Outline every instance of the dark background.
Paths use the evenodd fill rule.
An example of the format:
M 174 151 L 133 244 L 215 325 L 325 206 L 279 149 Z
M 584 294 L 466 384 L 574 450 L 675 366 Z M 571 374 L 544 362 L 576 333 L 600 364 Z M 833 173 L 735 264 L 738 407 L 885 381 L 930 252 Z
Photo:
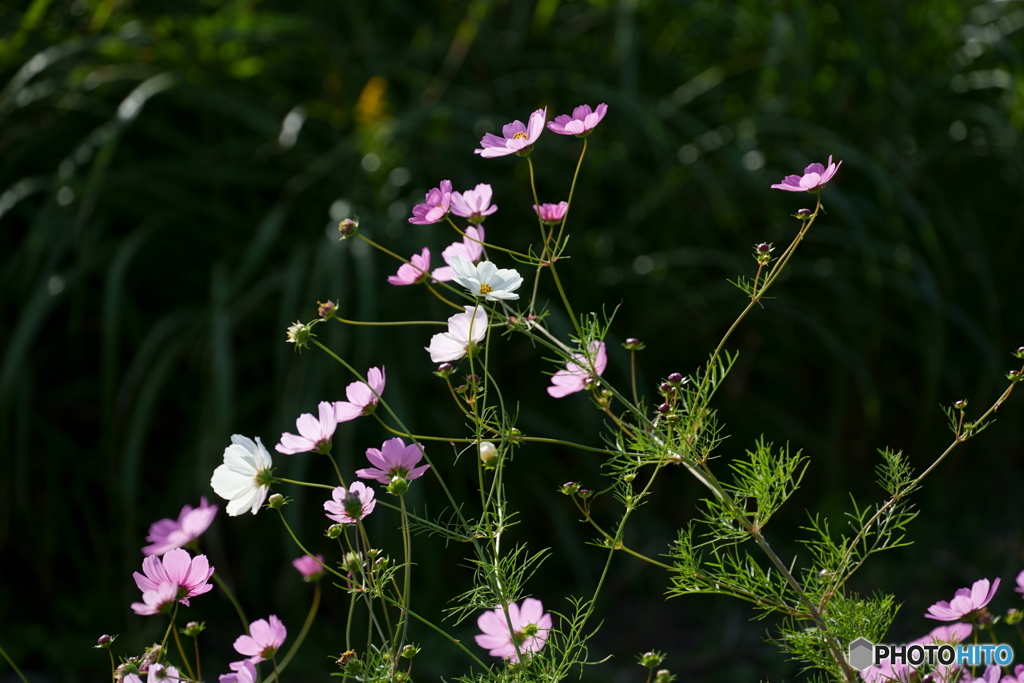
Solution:
M 315 318 L 316 300 L 334 299 L 347 317 L 370 321 L 448 315 L 424 290 L 384 285 L 397 264 L 355 241 L 337 242 L 336 220 L 357 214 L 369 236 L 406 256 L 429 244 L 437 262 L 451 230 L 406 223 L 412 205 L 443 177 L 460 189 L 491 182 L 500 211 L 487 222 L 489 240 L 523 249 L 535 234 L 525 162 L 474 156 L 480 136 L 545 105 L 552 117 L 583 103 L 609 103 L 609 114 L 592 138 L 569 224 L 572 259 L 561 268 L 577 312 L 621 305 L 610 335 L 609 380 L 628 385 L 627 336 L 644 339 L 640 384 L 646 392 L 671 371 L 693 372 L 745 303 L 727 280 L 752 273 L 751 246 L 765 240 L 784 248 L 811 196 L 770 191 L 769 185 L 831 154 L 845 163 L 823 197 L 827 209 L 765 307 L 750 315 L 729 343 L 741 358 L 716 402 L 728 434 L 720 467 L 763 435 L 811 456 L 803 488 L 767 530 L 783 558 L 793 558 L 808 511 L 829 515 L 838 533 L 851 491 L 862 504 L 882 499 L 873 474 L 879 446 L 902 449 L 923 469 L 951 440 L 938 405 L 966 397 L 979 413 L 998 396 L 1024 335 L 1020 298 L 1024 8 L 1015 2 L 550 0 L 222 2 L 35 1 L 0 5 L 0 361 L 0 646 L 36 681 L 98 681 L 108 674 L 106 654 L 89 649 L 101 633 L 121 633 L 114 652 L 134 653 L 163 635 L 164 621 L 130 613 L 147 525 L 200 500 L 232 432 L 260 436 L 269 447 L 319 400 L 340 400 L 351 377 L 319 351 L 296 355 L 283 336 L 288 323 Z M 920 617 L 928 605 L 983 577 L 1004 579 L 993 608 L 1021 607 L 1010 586 L 1023 564 L 1021 531 L 1023 407 L 1015 395 L 991 429 L 953 454 L 928 480 L 906 547 L 874 558 L 848 589 L 894 593 L 904 605 L 887 640 L 908 641 L 935 625 Z M 775 627 L 735 601 L 706 597 L 664 600 L 665 574 L 619 556 L 597 614 L 605 621 L 590 655 L 614 660 L 586 672 L 587 679 L 642 681 L 633 655 L 654 648 L 670 653 L 664 665 L 688 680 L 745 681 L 791 678 L 798 669 L 763 640 Z M 507 538 L 554 551 L 529 587 L 549 608 L 567 610 L 563 597 L 592 589 L 604 557 L 556 487 L 570 478 L 601 489 L 600 462 L 585 453 L 528 446 L 517 452 L 509 488 L 521 522 Z M 296 635 L 311 594 L 287 563 L 298 554 L 271 513 L 217 520 L 202 545 L 254 618 L 276 612 Z M 359 368 L 387 364 L 389 401 L 421 433 L 459 435 L 460 422 L 425 354 L 426 328 L 352 328 L 319 326 L 320 339 Z M 521 401 L 520 429 L 596 444 L 603 422 L 583 395 L 556 401 L 544 395 L 544 353 L 517 339 L 493 344 L 506 396 Z M 680 471 L 665 475 L 627 534 L 630 545 L 656 556 L 692 514 L 700 488 Z M 464 548 L 417 538 L 417 609 L 435 616 L 470 583 Z M 324 679 L 340 651 L 346 600 L 328 588 L 320 622 L 285 677 Z M 196 599 L 184 618 L 207 620 L 205 678 L 224 671 L 240 626 L 224 600 Z M 546 133 L 535 152 L 541 201 L 565 199 L 580 142 Z M 468 671 L 465 658 L 423 629 L 412 632 L 424 648 L 413 674 L 431 680 Z M 309 545 L 328 553 L 320 496 L 290 489 L 289 518 Z M 363 466 L 361 452 L 386 437 L 377 424 L 363 419 L 340 427 L 334 444 L 345 471 Z M 282 476 L 329 480 L 322 457 L 274 455 Z M 437 446 L 430 452 L 456 488 L 472 484 L 472 467 Z M 424 479 L 409 502 L 442 512 L 437 484 Z M 369 526 L 382 545 L 394 540 L 395 517 L 376 513 Z M 567 322 L 553 305 L 552 326 L 567 335 Z M 467 642 L 476 630 L 472 619 L 454 630 Z M 610 522 L 619 514 L 609 497 L 601 514 Z

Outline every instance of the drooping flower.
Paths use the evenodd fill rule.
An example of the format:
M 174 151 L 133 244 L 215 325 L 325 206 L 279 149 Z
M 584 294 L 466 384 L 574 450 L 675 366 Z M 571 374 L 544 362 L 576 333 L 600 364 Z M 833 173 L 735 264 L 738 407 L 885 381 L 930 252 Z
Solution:
M 588 354 L 578 353 L 574 354 L 562 370 L 557 371 L 552 377 L 552 385 L 547 388 L 549 395 L 556 398 L 560 398 L 585 389 L 598 377 L 602 375 L 607 365 L 607 356 L 604 342 L 595 340 L 588 344 Z
M 356 470 L 356 475 L 361 478 L 376 480 L 385 485 L 390 484 L 396 476 L 410 481 L 421 476 L 430 467 L 428 463 L 418 467 L 414 466 L 423 458 L 423 453 L 420 447 L 415 444 L 405 445 L 401 438 L 396 437 L 383 442 L 381 449 L 372 448 L 366 449 L 366 457 L 374 467 Z
M 429 248 L 423 247 L 421 254 L 413 254 L 410 259 L 410 263 L 404 263 L 400 265 L 396 274 L 387 277 L 388 283 L 399 286 L 419 284 L 428 278 L 430 274 L 430 265 L 431 257 Z
M 489 650 L 489 655 L 509 659 L 513 662 L 519 662 L 516 646 L 517 644 L 519 653 L 526 654 L 537 652 L 545 646 L 552 623 L 551 614 L 544 613 L 541 601 L 533 598 L 527 598 L 523 601 L 521 609 L 515 602 L 508 605 L 508 619 L 503 609 L 499 606 L 493 610 L 485 612 L 478 618 L 478 626 L 483 633 L 476 635 L 475 640 L 479 646 Z M 510 632 L 509 621 L 512 627 Z
M 483 243 L 485 239 L 485 230 L 482 226 L 469 226 L 465 232 L 465 236 L 460 240 L 449 245 L 442 253 L 443 260 L 449 265 L 438 268 L 431 274 L 434 279 L 440 282 L 451 281 L 454 277 L 454 271 L 450 266 L 453 257 L 457 255 L 474 264 L 478 262 L 483 254 Z
M 411 223 L 421 225 L 437 223 L 447 215 L 451 206 L 452 184 L 450 180 L 442 180 L 437 188 L 433 188 L 426 193 L 424 203 L 414 206 L 412 210 L 413 216 L 407 220 Z
M 527 155 L 543 130 L 546 117 L 546 108 L 534 111 L 530 116 L 526 126 L 519 119 L 502 127 L 503 138 L 489 133 L 485 134 L 480 143 L 482 148 L 473 151 L 485 158 L 505 156 L 510 154 Z
M 248 658 L 239 662 L 234 662 L 230 665 L 233 670 L 231 673 L 219 675 L 219 683 L 256 683 L 257 676 L 254 664 Z
M 575 108 L 572 115 L 560 115 L 547 124 L 548 129 L 555 133 L 565 135 L 573 135 L 579 137 L 584 137 L 589 134 L 604 117 L 608 108 L 607 104 L 603 103 L 592 110 L 590 106 L 585 104 Z
M 828 161 L 828 166 L 826 167 L 819 163 L 812 163 L 806 167 L 803 176 L 791 175 L 785 177 L 781 183 L 771 185 L 771 189 L 778 189 L 796 192 L 817 192 L 829 182 L 838 170 L 842 163 L 834 164 L 830 155 Z
M 138 587 L 143 594 L 143 603 L 135 603 L 131 606 L 137 614 L 154 614 L 164 611 L 175 598 L 187 607 L 190 598 L 210 591 L 213 585 L 208 582 L 214 571 L 205 555 L 198 555 L 193 559 L 186 550 L 178 548 L 168 551 L 162 558 L 152 555 L 146 557 L 142 564 L 143 573 L 134 572 L 133 576 Z M 172 599 L 168 602 L 168 595 L 173 595 Z
M 315 557 L 304 555 L 292 561 L 293 566 L 302 576 L 304 581 L 310 582 L 314 582 L 320 579 L 323 575 L 325 571 L 323 564 L 325 558 L 318 553 Z
M 538 205 L 533 205 L 533 208 L 543 222 L 549 224 L 555 224 L 561 221 L 564 217 L 569 206 L 567 202 L 563 201 L 557 204 L 545 203 Z
M 248 657 L 250 662 L 254 664 L 272 658 L 283 643 L 287 635 L 287 629 L 276 615 L 270 615 L 269 620 L 259 619 L 251 623 L 249 627 L 249 634 L 238 637 L 234 643 L 234 649 L 239 653 Z
M 216 468 L 211 479 L 211 485 L 216 493 L 229 501 L 226 511 L 229 516 L 238 516 L 248 509 L 255 515 L 267 497 L 272 479 L 272 459 L 259 438 L 254 442 L 247 437 L 235 434 L 231 436 L 232 445 L 224 450 L 224 463 Z
M 520 295 L 512 293 L 521 286 L 523 279 L 515 269 L 498 269 L 491 261 L 484 261 L 476 265 L 456 254 L 452 257 L 451 266 L 454 272 L 453 279 L 476 296 L 482 297 L 492 301 L 503 300 L 516 300 Z
M 487 313 L 482 307 L 464 306 L 464 312 L 451 316 L 448 320 L 448 331 L 434 335 L 431 339 L 430 346 L 426 348 L 430 354 L 431 362 L 440 363 L 461 359 L 476 348 L 486 335 L 488 324 L 488 318 Z
M 330 451 L 334 432 L 337 424 L 335 404 L 328 402 L 320 402 L 318 406 L 319 420 L 308 413 L 304 413 L 297 419 L 296 423 L 300 436 L 289 433 L 283 433 L 280 442 L 275 446 L 275 450 L 284 454 L 292 454 L 313 451 L 320 453 L 326 453 Z
M 325 501 L 324 506 L 328 518 L 343 524 L 353 524 L 359 521 L 372 512 L 376 504 L 373 490 L 367 487 L 361 482 L 353 482 L 347 490 L 340 486 L 335 488 L 332 493 L 333 500 Z
M 182 509 L 177 520 L 169 519 L 161 519 L 151 525 L 146 539 L 151 544 L 142 548 L 143 554 L 161 556 L 173 549 L 183 547 L 197 538 L 205 532 L 212 522 L 219 508 L 215 505 L 209 505 L 204 495 L 198 508 L 193 508 L 189 505 L 185 505 Z
M 335 418 L 338 423 L 352 420 L 359 416 L 371 414 L 376 407 L 385 387 L 386 381 L 385 366 L 378 368 L 370 368 L 367 372 L 367 382 L 358 381 L 347 385 L 346 394 L 348 401 L 340 401 L 335 403 Z
M 480 183 L 473 190 L 469 190 L 464 193 L 453 192 L 451 200 L 451 210 L 453 214 L 468 219 L 470 223 L 478 225 L 488 216 L 497 211 L 498 207 L 491 204 L 492 194 L 492 187 L 488 184 Z
M 1000 583 L 1000 579 L 996 578 L 992 583 L 987 579 L 981 579 L 975 582 L 971 588 L 962 588 L 957 590 L 952 601 L 941 601 L 932 605 L 924 616 L 928 618 L 943 621 L 955 621 L 963 619 L 972 621 L 977 615 L 991 600 Z

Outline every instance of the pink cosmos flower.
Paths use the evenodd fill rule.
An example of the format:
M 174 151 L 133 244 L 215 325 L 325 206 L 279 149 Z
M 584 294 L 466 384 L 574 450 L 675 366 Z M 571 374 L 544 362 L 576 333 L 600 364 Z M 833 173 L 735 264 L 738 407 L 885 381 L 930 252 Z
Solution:
M 480 224 L 488 216 L 497 211 L 498 207 L 491 204 L 492 190 L 491 185 L 480 183 L 473 189 L 464 193 L 454 192 L 451 199 L 453 214 L 469 219 L 469 223 Z
M 452 185 L 451 180 L 442 180 L 437 188 L 433 188 L 425 194 L 425 203 L 414 206 L 412 210 L 413 216 L 407 220 L 411 223 L 421 225 L 437 223 L 443 219 L 448 214 L 451 205 Z
M 276 615 L 270 615 L 269 620 L 259 619 L 251 623 L 249 627 L 249 634 L 238 637 L 234 643 L 234 647 L 237 652 L 248 657 L 250 662 L 254 664 L 273 657 L 286 639 L 287 631 L 284 625 Z
M 304 555 L 292 561 L 293 566 L 302 576 L 304 581 L 310 582 L 314 582 L 320 579 L 323 575 L 325 571 L 323 566 L 324 557 L 318 553 L 315 558 L 308 555 Z
M 778 189 L 796 192 L 817 192 L 829 182 L 838 170 L 842 163 L 834 164 L 830 154 L 827 168 L 819 163 L 812 163 L 806 167 L 803 176 L 791 175 L 785 177 L 781 183 L 771 185 L 771 189 Z
M 913 670 L 907 663 L 893 664 L 890 661 L 886 660 L 877 665 L 873 665 L 860 672 L 861 678 L 867 683 L 909 683 L 911 674 Z
M 545 645 L 552 623 L 551 614 L 544 613 L 541 601 L 533 598 L 527 598 L 523 601 L 521 610 L 515 602 L 508 605 L 508 620 L 500 605 L 491 611 L 484 612 L 478 619 L 478 626 L 483 633 L 475 636 L 475 640 L 478 645 L 489 650 L 488 655 L 510 659 L 513 663 L 520 661 L 516 649 L 516 643 L 520 653 L 532 653 L 541 650 Z M 511 621 L 512 630 L 508 629 Z
M 153 663 L 146 669 L 147 677 L 147 683 L 170 682 L 181 680 L 181 676 L 176 668 L 172 666 L 164 666 L 163 664 Z M 141 677 L 135 673 L 129 673 L 124 678 L 124 683 L 141 683 Z
M 485 239 L 485 232 L 483 226 L 468 226 L 462 240 L 450 244 L 442 253 L 442 257 L 448 265 L 438 268 L 431 274 L 434 279 L 441 282 L 453 281 L 455 273 L 451 266 L 453 257 L 457 255 L 472 263 L 478 263 L 483 254 L 483 243 Z
M 996 578 L 991 584 L 987 578 L 976 581 L 970 589 L 964 588 L 958 589 L 952 601 L 941 601 L 932 605 L 924 616 L 928 618 L 943 621 L 956 621 L 962 619 L 972 620 L 976 617 L 976 613 L 987 605 L 992 598 L 1000 583 L 1000 579 Z
M 1018 664 L 1014 669 L 1013 675 L 1007 675 L 1002 678 L 1000 683 L 1024 683 L 1024 664 Z
M 946 643 L 957 644 L 967 639 L 973 633 L 973 626 L 969 623 L 958 622 L 950 624 L 939 626 L 934 629 L 927 635 L 914 641 L 915 644 Z
M 337 424 L 336 413 L 336 405 L 329 402 L 320 402 L 318 406 L 319 420 L 307 413 L 301 415 L 296 421 L 299 436 L 289 433 L 282 434 L 281 440 L 275 447 L 276 451 L 286 454 L 314 451 L 318 453 L 326 453 L 330 451 L 334 432 Z
M 989 664 L 981 676 L 973 677 L 965 671 L 964 677 L 960 679 L 960 683 L 1000 683 L 1000 681 L 1015 681 L 1016 679 L 1010 676 L 1003 677 L 1001 667 L 994 664 Z
M 143 554 L 161 556 L 171 550 L 182 547 L 196 539 L 209 527 L 218 510 L 218 505 L 209 505 L 206 498 L 202 496 L 199 508 L 193 508 L 189 505 L 185 505 L 182 509 L 177 520 L 167 519 L 161 519 L 151 525 L 146 540 L 152 544 L 142 548 Z
M 248 658 L 239 662 L 234 662 L 230 665 L 234 672 L 227 674 L 223 674 L 219 676 L 219 683 L 256 683 L 257 676 L 254 664 Z
M 549 395 L 556 398 L 560 398 L 587 389 L 590 383 L 603 374 L 607 363 L 606 347 L 603 341 L 592 341 L 588 346 L 588 354 L 593 363 L 582 353 L 573 354 L 571 360 L 567 361 L 565 368 L 556 372 L 552 379 L 552 385 L 547 388 Z
M 419 477 L 429 468 L 429 464 L 414 467 L 424 457 L 421 448 L 415 444 L 405 445 L 401 438 L 396 437 L 383 442 L 381 449 L 372 448 L 366 449 L 366 457 L 374 467 L 356 470 L 356 475 L 361 478 L 376 480 L 385 485 L 390 484 L 394 476 L 410 481 Z
M 568 203 L 563 201 L 556 204 L 546 203 L 539 205 L 533 205 L 533 208 L 543 222 L 553 224 L 560 222 L 564 217 L 568 208 Z
M 430 262 L 431 258 L 429 248 L 424 247 L 421 254 L 413 254 L 410 259 L 410 263 L 400 265 L 396 275 L 387 276 L 388 283 L 400 286 L 417 284 L 422 282 L 427 279 L 430 273 Z
M 354 524 L 372 512 L 376 503 L 373 490 L 367 487 L 361 482 L 354 482 L 347 490 L 340 486 L 334 489 L 332 495 L 333 500 L 328 500 L 323 504 L 328 518 L 343 524 Z
M 358 381 L 349 384 L 346 390 L 347 402 L 335 402 L 335 418 L 338 423 L 352 420 L 359 416 L 371 414 L 376 407 L 380 396 L 384 390 L 386 381 L 385 366 L 378 368 L 370 368 L 367 372 L 367 382 Z
M 150 615 L 168 613 L 178 597 L 178 588 L 175 584 L 167 583 L 162 583 L 150 590 L 142 590 L 142 603 L 132 603 L 131 607 L 137 615 Z
M 451 316 L 448 320 L 448 331 L 434 335 L 431 340 L 430 346 L 426 348 L 433 363 L 438 363 L 448 362 L 460 359 L 476 348 L 486 335 L 488 324 L 488 318 L 486 310 L 482 307 L 464 306 L 464 312 Z
M 503 138 L 489 133 L 485 134 L 481 141 L 481 148 L 473 151 L 485 158 L 505 156 L 510 154 L 527 155 L 543 130 L 546 117 L 546 108 L 534 111 L 530 116 L 526 126 L 519 119 L 502 127 Z
M 153 607 L 165 608 L 169 606 L 167 599 L 168 591 L 167 586 L 172 586 L 175 599 L 188 607 L 190 598 L 212 590 L 212 585 L 208 581 L 215 569 L 210 567 L 206 556 L 201 554 L 192 559 L 186 550 L 178 548 L 168 551 L 162 559 L 154 555 L 147 556 L 143 562 L 143 574 L 134 571 L 133 576 L 139 589 L 143 592 L 143 603 L 133 603 L 132 608 L 138 614 L 154 614 L 161 610 L 151 611 Z
M 1024 570 L 1017 575 L 1016 582 L 1017 586 L 1013 591 L 1024 594 Z
M 604 117 L 608 108 L 607 104 L 602 103 L 593 111 L 589 105 L 584 104 L 575 108 L 572 115 L 560 115 L 547 124 L 547 128 L 555 133 L 565 135 L 574 135 L 578 137 L 584 137 L 589 134 Z

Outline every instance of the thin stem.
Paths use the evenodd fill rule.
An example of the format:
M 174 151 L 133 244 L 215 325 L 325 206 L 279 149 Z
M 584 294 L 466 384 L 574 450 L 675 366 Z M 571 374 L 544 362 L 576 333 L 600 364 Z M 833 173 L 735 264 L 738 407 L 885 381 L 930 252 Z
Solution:
M 441 295 L 433 286 L 426 282 L 427 289 L 437 298 L 445 304 L 462 312 L 463 311 L 463 307 L 450 301 Z M 446 325 L 448 323 L 441 323 Z
M 198 635 L 193 636 L 193 640 L 196 664 L 196 680 L 201 683 L 202 680 L 201 667 L 201 663 L 199 647 L 198 642 Z
M 632 394 L 634 405 L 639 405 L 636 378 L 636 356 L 635 351 L 631 350 L 630 353 L 630 371 Z
M 304 482 L 290 479 L 274 477 L 274 483 L 288 483 L 303 486 L 331 490 L 333 491 L 336 487 L 324 484 L 308 482 Z
M 558 235 L 555 241 L 556 245 L 560 243 L 568 216 L 570 210 L 572 205 L 572 200 L 578 177 L 583 160 L 587 150 L 587 146 L 588 142 L 586 136 L 583 139 L 583 146 L 576 168 L 571 186 L 567 203 L 568 205 L 562 220 Z
M 446 216 L 446 220 L 457 233 L 465 239 L 476 243 L 486 248 L 489 248 L 504 252 L 528 261 L 535 261 L 535 257 L 479 240 L 469 236 L 453 222 L 450 216 Z
M 172 629 L 176 646 L 187 671 L 189 678 L 193 680 L 198 680 L 195 676 L 190 663 L 186 655 L 180 639 L 180 636 L 177 628 Z
M 23 683 L 29 683 L 27 679 L 18 667 L 2 647 L 0 647 L 0 653 L 12 668 L 22 682 Z M 114 662 L 112 653 L 110 654 L 112 666 L 112 678 L 113 674 Z M 108 651 L 109 653 L 109 646 Z
M 358 321 L 350 320 L 339 317 L 335 315 L 333 319 L 345 324 L 359 326 L 398 326 L 421 325 L 437 325 L 444 326 L 448 323 L 441 321 L 400 321 L 380 322 Z
M 222 591 L 234 608 L 240 619 L 245 633 L 248 634 L 249 622 L 238 600 L 234 594 L 223 579 L 215 572 L 212 576 L 214 581 Z
M 400 496 L 400 501 L 402 517 L 402 525 L 405 559 L 405 568 L 404 585 L 402 599 L 402 631 L 398 648 L 399 652 L 406 643 L 408 631 L 408 612 L 411 602 L 411 576 L 412 560 L 411 535 L 408 516 L 404 496 Z
M 313 600 L 311 606 L 301 630 L 280 665 L 276 670 L 280 672 L 284 670 L 294 656 L 306 637 L 316 616 L 320 601 L 322 591 L 320 582 L 316 580 Z

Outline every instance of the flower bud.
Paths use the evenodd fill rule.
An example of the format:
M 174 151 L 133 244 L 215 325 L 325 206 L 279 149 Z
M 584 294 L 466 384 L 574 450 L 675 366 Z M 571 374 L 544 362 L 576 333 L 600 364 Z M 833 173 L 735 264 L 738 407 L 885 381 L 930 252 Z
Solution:
M 665 657 L 665 654 L 657 651 L 649 651 L 638 656 L 639 661 L 642 666 L 652 669 L 661 664 Z
M 1011 608 L 1007 612 L 1004 618 L 1004 623 L 1012 626 L 1018 624 L 1024 617 L 1024 612 L 1016 609 Z
M 385 488 L 390 494 L 400 496 L 405 494 L 409 489 L 409 481 L 403 477 L 397 475 L 392 478 L 390 484 Z
M 967 406 L 969 402 L 965 399 L 961 400 L 957 400 L 954 404 L 954 407 L 959 410 L 964 410 Z
M 407 659 L 411 659 L 419 653 L 420 648 L 410 644 L 404 647 L 400 652 L 400 656 Z
M 481 379 L 478 375 L 467 375 L 466 380 L 467 384 L 474 385 L 480 383 Z
M 279 509 L 283 507 L 287 502 L 284 496 L 278 493 L 274 493 L 269 497 L 267 502 L 268 506 L 274 509 Z
M 1012 370 L 1007 373 L 1007 379 L 1015 382 L 1021 380 L 1021 373 L 1017 370 Z
M 362 567 L 363 562 L 361 554 L 356 552 L 349 552 L 345 554 L 342 563 L 342 567 L 347 571 L 353 574 L 359 573 Z
M 577 495 L 582 499 L 586 499 L 592 496 L 593 492 L 590 490 L 580 488 L 577 491 Z
M 507 432 L 506 437 L 510 442 L 518 442 L 521 436 L 522 436 L 522 432 L 517 428 L 512 428 Z
M 496 465 L 495 461 L 499 454 L 497 447 L 491 442 L 485 441 L 480 443 L 479 448 L 479 457 L 484 466 L 490 468 Z
M 665 669 L 661 669 L 656 672 L 655 677 L 655 683 L 669 683 L 676 678 L 669 670 Z
M 674 389 L 673 385 L 667 382 L 664 382 L 659 385 L 659 391 L 663 394 L 667 394 L 671 393 Z
M 664 415 L 671 412 L 671 407 L 668 403 L 664 403 L 658 406 L 658 412 Z
M 296 349 L 300 349 L 307 346 L 311 338 L 315 336 L 311 331 L 312 326 L 297 321 L 287 328 L 287 342 L 296 344 Z
M 454 369 L 453 365 L 449 363 L 443 363 L 437 369 L 434 374 L 441 378 L 448 378 Z
M 359 226 L 358 221 L 347 218 L 339 222 L 338 230 L 340 235 L 340 240 L 343 240 L 355 234 Z
M 344 527 L 342 524 L 336 524 L 338 523 L 332 525 L 327 529 L 325 534 L 328 538 L 335 539 L 339 538 L 343 531 Z
M 811 218 L 812 213 L 811 209 L 803 208 L 799 210 L 793 216 L 801 220 L 807 220 Z
M 327 320 L 335 317 L 336 310 L 337 306 L 332 301 L 328 300 L 327 302 L 318 302 L 318 313 L 321 318 Z
M 1018 358 L 1024 358 L 1024 346 L 1018 348 L 1014 355 Z
M 113 636 L 105 634 L 100 636 L 97 640 L 96 649 L 105 649 L 110 647 L 114 640 L 117 636 L 115 635 Z
M 181 631 L 185 635 L 189 637 L 195 637 L 205 630 L 205 622 L 189 621 Z
M 677 386 L 686 382 L 685 378 L 678 372 L 674 372 L 668 376 L 667 381 L 672 384 Z
M 623 344 L 623 348 L 629 351 L 639 351 L 644 349 L 645 345 L 639 339 L 635 338 L 627 338 Z
M 573 495 L 580 489 L 580 485 L 578 483 L 569 481 L 562 485 L 560 489 L 559 489 L 561 493 L 568 495 Z

